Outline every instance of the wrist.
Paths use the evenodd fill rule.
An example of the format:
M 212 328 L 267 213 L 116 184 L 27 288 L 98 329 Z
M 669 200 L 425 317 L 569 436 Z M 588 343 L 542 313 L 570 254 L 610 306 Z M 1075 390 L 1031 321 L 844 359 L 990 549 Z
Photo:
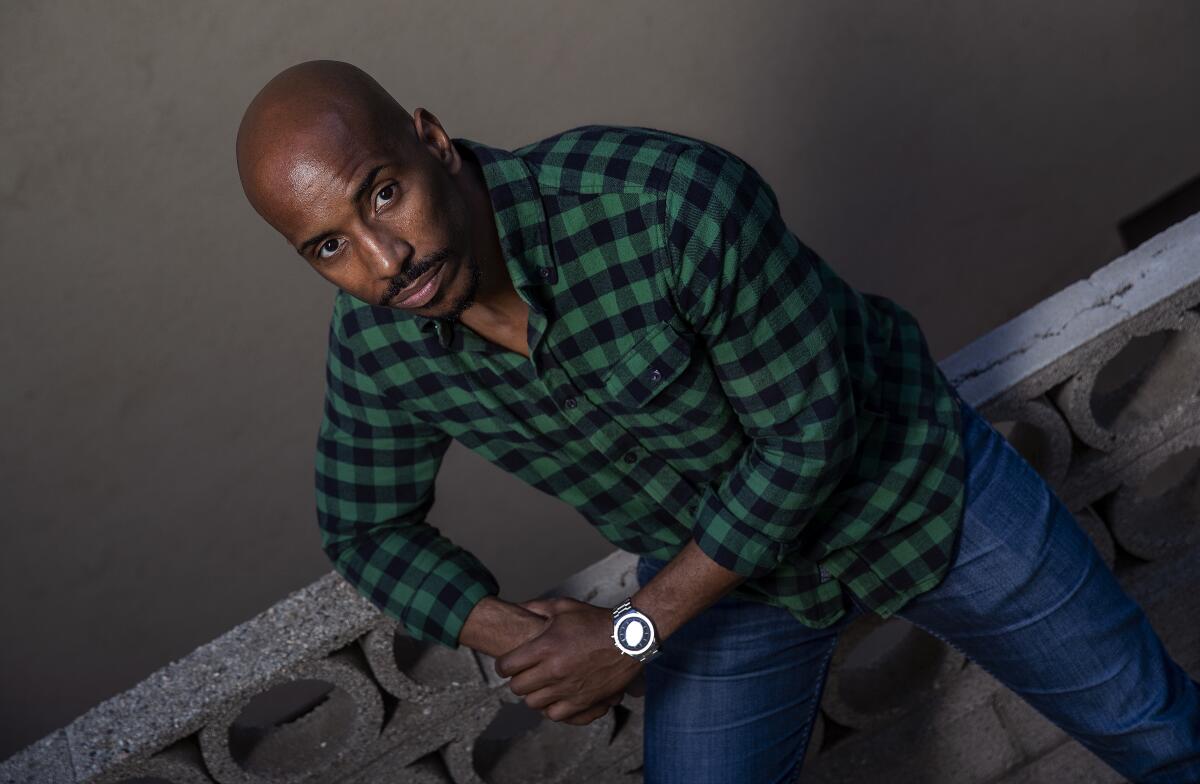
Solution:
M 517 605 L 501 600 L 494 596 L 487 596 L 480 600 L 471 611 L 459 635 L 460 644 L 495 658 L 507 653 L 538 634 L 545 628 L 547 618 Z
M 660 638 L 653 619 L 634 604 L 631 597 L 627 597 L 624 601 L 612 609 L 613 630 L 611 636 L 614 645 L 622 655 L 631 659 L 640 665 L 648 662 L 661 653 Z
M 632 596 L 632 605 L 647 615 L 653 621 L 660 645 L 685 623 L 742 583 L 746 578 L 717 564 L 703 552 L 693 540 L 689 541 L 682 550 Z

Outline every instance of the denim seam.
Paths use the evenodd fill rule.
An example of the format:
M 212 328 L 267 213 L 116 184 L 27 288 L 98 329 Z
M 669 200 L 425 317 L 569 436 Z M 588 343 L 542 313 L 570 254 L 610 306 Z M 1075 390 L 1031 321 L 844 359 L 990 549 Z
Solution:
M 788 778 L 789 784 L 795 784 L 799 781 L 811 742 L 817 712 L 821 704 L 830 662 L 837 645 L 839 635 L 835 634 L 824 655 L 818 671 L 818 680 L 812 706 L 805 724 L 806 729 L 805 736 L 794 760 Z

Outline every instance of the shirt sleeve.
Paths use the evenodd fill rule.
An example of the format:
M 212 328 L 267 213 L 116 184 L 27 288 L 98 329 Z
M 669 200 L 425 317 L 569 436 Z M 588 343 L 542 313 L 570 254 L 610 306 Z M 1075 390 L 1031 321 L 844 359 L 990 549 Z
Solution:
M 452 437 L 393 404 L 361 367 L 331 325 L 326 366 L 326 390 L 316 449 L 315 478 L 317 513 L 322 545 L 337 571 L 381 611 L 400 622 L 412 637 L 457 649 L 459 633 L 473 607 L 485 596 L 498 594 L 497 580 L 472 553 L 454 544 L 425 519 L 435 500 L 435 479 Z
M 823 289 L 817 257 L 794 237 L 781 219 L 775 194 L 749 164 L 714 145 L 687 151 L 677 159 L 666 201 L 668 240 L 674 271 L 677 310 L 701 339 L 721 387 L 747 436 L 748 446 L 722 481 L 708 485 L 701 497 L 692 534 L 699 547 L 719 565 L 750 578 L 773 571 L 851 465 L 857 445 L 856 418 L 847 364 L 831 304 Z

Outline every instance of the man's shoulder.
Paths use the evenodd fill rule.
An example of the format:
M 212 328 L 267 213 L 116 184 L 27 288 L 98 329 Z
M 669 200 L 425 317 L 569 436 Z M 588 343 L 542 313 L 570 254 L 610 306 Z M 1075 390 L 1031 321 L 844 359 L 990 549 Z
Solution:
M 626 193 L 665 194 L 669 188 L 679 159 L 701 155 L 737 158 L 733 154 L 712 142 L 670 131 L 641 126 L 590 124 L 569 129 L 513 150 L 534 172 L 543 193 Z

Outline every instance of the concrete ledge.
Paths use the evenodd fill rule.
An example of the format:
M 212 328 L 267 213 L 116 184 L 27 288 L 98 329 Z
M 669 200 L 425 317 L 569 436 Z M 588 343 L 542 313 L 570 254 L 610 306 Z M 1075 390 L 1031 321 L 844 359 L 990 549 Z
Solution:
M 1061 362 L 1076 356 L 1080 349 L 1151 311 L 1179 311 L 1200 301 L 1200 215 L 1195 215 L 1155 237 L 1086 278 L 1049 297 L 1018 316 L 977 339 L 938 364 L 966 401 L 977 408 L 985 407 L 1005 393 L 1028 383 L 1045 388 L 1055 382 L 1038 376 L 1051 366 L 1058 366 L 1057 380 L 1062 380 L 1078 369 L 1075 362 Z
M 216 716 L 221 715 L 272 685 L 281 673 L 318 658 L 357 639 L 377 622 L 378 611 L 337 574 L 331 572 L 245 623 L 156 672 L 135 687 L 98 705 L 65 728 L 77 781 L 90 782 L 126 762 L 147 761 L 152 753 L 197 732 Z

